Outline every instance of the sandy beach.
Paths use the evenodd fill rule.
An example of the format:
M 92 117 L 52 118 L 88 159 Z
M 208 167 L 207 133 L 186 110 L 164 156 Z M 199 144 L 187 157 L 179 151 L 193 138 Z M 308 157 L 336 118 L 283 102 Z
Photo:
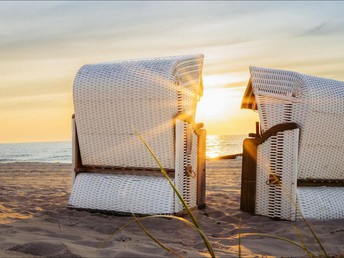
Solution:
M 72 210 L 66 208 L 71 188 L 71 180 L 70 175 L 71 165 L 61 164 L 35 163 L 8 163 L 0 165 L 0 257 L 170 257 L 174 256 L 161 248 L 155 243 L 134 223 L 120 231 L 115 231 L 134 218 L 131 217 L 121 217 L 103 214 Z M 257 235 L 245 236 L 245 233 L 271 234 L 301 243 L 295 227 L 300 231 L 304 244 L 317 255 L 322 255 L 321 250 L 305 225 L 302 221 L 296 222 L 276 221 L 260 216 L 253 216 L 239 210 L 241 167 L 241 157 L 234 160 L 207 161 L 207 207 L 202 210 L 194 211 L 205 233 L 209 238 L 218 257 L 228 257 L 239 256 L 239 241 L 238 234 L 241 230 L 241 248 L 242 256 L 265 256 L 304 257 L 308 254 L 303 250 L 285 241 Z M 162 242 L 183 257 L 205 257 L 209 255 L 198 233 L 187 227 L 183 223 L 176 220 L 161 219 L 153 218 L 142 222 L 147 229 Z M 344 220 L 334 220 L 330 221 L 308 221 L 330 256 L 344 256 Z

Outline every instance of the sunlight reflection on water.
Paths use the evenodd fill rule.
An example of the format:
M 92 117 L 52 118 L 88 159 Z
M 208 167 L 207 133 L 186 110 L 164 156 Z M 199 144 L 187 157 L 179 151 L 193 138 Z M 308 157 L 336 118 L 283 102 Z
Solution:
M 207 137 L 206 150 L 206 154 L 207 158 L 214 158 L 220 156 L 238 154 L 242 153 L 242 146 L 243 140 L 248 136 L 244 135 L 208 135 Z

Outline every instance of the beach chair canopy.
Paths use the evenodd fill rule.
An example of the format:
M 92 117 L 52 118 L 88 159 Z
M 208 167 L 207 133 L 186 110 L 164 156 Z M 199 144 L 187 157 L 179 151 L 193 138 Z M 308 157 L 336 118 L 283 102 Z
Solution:
M 198 135 L 201 131 L 201 125 L 195 125 L 194 121 L 197 103 L 202 94 L 202 77 L 203 55 L 184 56 L 142 59 L 136 60 L 128 60 L 87 65 L 83 66 L 78 72 L 75 79 L 73 89 L 73 96 L 75 112 L 75 137 L 80 159 L 80 165 L 76 165 L 75 170 L 81 172 L 74 175 L 75 180 L 69 206 L 105 210 L 112 210 L 121 212 L 150 213 L 175 213 L 183 208 L 175 204 L 174 195 L 166 180 L 157 179 L 157 174 L 153 172 L 147 176 L 147 171 L 159 171 L 159 166 L 138 136 L 137 132 L 141 134 L 149 146 L 153 150 L 163 167 L 174 174 L 175 184 L 180 184 L 180 190 L 186 191 L 189 186 L 189 182 L 182 186 L 186 181 L 197 181 L 197 177 L 191 178 L 189 174 L 191 166 L 197 175 L 198 163 Z M 87 191 L 98 186 L 89 186 L 90 182 L 94 182 L 110 178 L 114 181 L 105 188 L 114 191 L 125 188 L 128 193 L 122 199 L 120 193 L 105 194 L 107 198 L 114 199 L 119 202 L 132 202 L 131 206 L 124 208 L 120 205 L 108 204 L 112 201 L 105 201 L 107 205 L 81 204 L 74 200 L 79 198 L 84 199 Z M 122 175 L 104 175 L 95 173 L 95 168 L 109 168 L 121 171 Z M 172 204 L 166 209 L 160 209 L 158 205 L 153 204 L 160 195 L 169 197 L 169 201 L 160 201 Z M 153 208 L 140 208 L 139 202 L 145 199 L 151 198 L 150 204 Z M 135 192 L 134 187 L 138 189 L 146 184 L 147 196 L 141 192 Z M 196 198 L 196 182 L 191 193 Z M 93 168 L 93 173 L 85 173 L 86 168 Z M 104 195 L 107 189 L 102 192 L 94 195 Z M 95 202 L 104 202 L 97 197 Z M 93 176 L 98 178 L 83 178 Z M 195 200 L 191 205 L 196 206 Z M 136 179 L 142 183 L 135 183 Z M 153 199 L 147 195 L 153 195 Z
M 101 165 L 127 167 L 151 167 L 158 168 L 157 164 L 136 135 L 135 130 L 142 133 L 151 148 L 155 151 L 163 165 L 167 168 L 175 169 L 174 149 L 175 119 L 178 114 L 184 113 L 194 118 L 198 99 L 202 91 L 200 81 L 203 56 L 188 56 L 176 58 L 167 58 L 121 61 L 82 66 L 75 79 L 73 91 L 76 123 L 77 124 L 81 157 L 84 165 Z
M 242 102 L 242 108 L 258 109 L 262 134 L 256 136 L 258 145 L 257 152 L 255 213 L 283 219 L 294 220 L 302 215 L 308 218 L 330 219 L 344 217 L 344 168 L 343 164 L 344 146 L 344 136 L 342 132 L 344 124 L 344 82 L 301 74 L 295 72 L 256 67 L 250 67 L 251 78 Z

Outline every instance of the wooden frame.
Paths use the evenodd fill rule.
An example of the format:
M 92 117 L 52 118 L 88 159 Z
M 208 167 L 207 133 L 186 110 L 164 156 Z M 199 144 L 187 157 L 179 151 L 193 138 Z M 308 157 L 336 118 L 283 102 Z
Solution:
M 197 204 L 200 209 L 205 207 L 206 205 L 205 199 L 206 195 L 206 130 L 204 129 L 199 129 L 198 134 L 198 156 L 197 161 L 198 165 L 197 170 L 198 177 L 197 178 Z

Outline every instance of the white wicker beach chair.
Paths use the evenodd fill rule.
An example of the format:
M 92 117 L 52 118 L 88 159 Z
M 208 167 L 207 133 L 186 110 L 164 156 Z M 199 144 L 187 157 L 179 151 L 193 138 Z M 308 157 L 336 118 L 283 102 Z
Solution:
M 205 207 L 205 131 L 202 124 L 195 124 L 194 120 L 197 102 L 202 94 L 202 77 L 203 55 L 185 56 L 111 62 L 83 66 L 78 72 L 74 82 L 73 91 L 75 114 L 73 118 L 73 186 L 68 207 L 80 209 L 107 211 L 125 214 L 177 214 L 183 212 L 184 207 L 180 202 L 154 159 L 135 132 L 136 130 L 141 134 L 162 164 L 177 188 L 191 208 Z
M 254 138 L 246 139 L 244 144 L 241 206 L 242 210 L 274 218 L 294 221 L 302 216 L 306 218 L 317 219 L 331 219 L 344 218 L 344 136 L 343 132 L 344 122 L 344 82 L 310 76 L 293 72 L 254 67 L 250 67 L 251 78 L 242 103 L 242 108 L 258 109 L 261 125 L 261 133 L 257 132 Z

